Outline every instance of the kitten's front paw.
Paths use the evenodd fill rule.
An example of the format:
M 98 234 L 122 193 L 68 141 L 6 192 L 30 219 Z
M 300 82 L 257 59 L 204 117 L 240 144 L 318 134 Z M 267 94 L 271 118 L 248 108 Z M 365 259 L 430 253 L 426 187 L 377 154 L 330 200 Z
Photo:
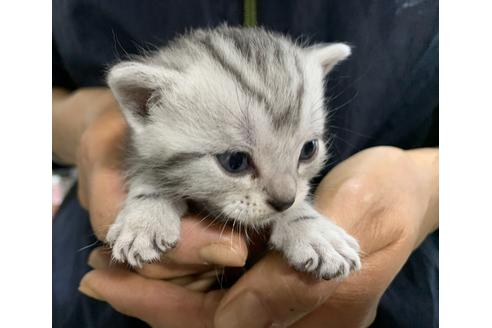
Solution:
M 113 259 L 119 262 L 127 262 L 132 266 L 140 267 L 145 263 L 156 261 L 160 259 L 160 252 L 165 252 L 175 247 L 178 241 L 180 234 L 179 217 L 165 218 L 162 217 L 165 214 L 159 214 L 161 217 L 157 218 L 155 212 L 151 218 L 151 214 L 141 211 L 123 210 L 119 215 L 116 221 L 110 228 L 107 235 L 106 240 L 112 248 L 112 253 Z
M 350 272 L 360 270 L 361 264 L 359 254 L 359 246 L 356 240 L 339 227 L 320 215 L 318 217 L 300 218 L 275 229 L 272 234 L 271 242 L 273 246 L 283 252 L 289 263 L 299 271 L 312 273 L 318 277 L 324 279 L 341 278 L 348 276 Z

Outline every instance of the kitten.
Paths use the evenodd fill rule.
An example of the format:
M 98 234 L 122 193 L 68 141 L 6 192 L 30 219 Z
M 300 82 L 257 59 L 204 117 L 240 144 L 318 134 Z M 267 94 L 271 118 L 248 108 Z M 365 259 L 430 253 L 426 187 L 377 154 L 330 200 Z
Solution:
M 319 172 L 325 160 L 327 150 L 323 141 L 325 122 L 324 77 L 337 63 L 350 55 L 350 47 L 340 43 L 302 47 L 285 36 L 258 28 L 234 28 L 224 26 L 214 29 L 196 30 L 178 38 L 154 54 L 118 64 L 110 70 L 107 81 L 122 109 L 130 128 L 128 164 L 128 196 L 115 222 L 110 228 L 106 241 L 112 246 L 114 259 L 136 266 L 159 259 L 161 253 L 175 247 L 180 235 L 180 218 L 187 210 L 185 199 L 200 202 L 213 215 L 238 221 L 247 226 L 271 226 L 270 245 L 283 253 L 288 262 L 299 271 L 310 272 L 321 278 L 343 277 L 360 268 L 359 244 L 342 229 L 317 212 L 307 200 L 310 180 Z

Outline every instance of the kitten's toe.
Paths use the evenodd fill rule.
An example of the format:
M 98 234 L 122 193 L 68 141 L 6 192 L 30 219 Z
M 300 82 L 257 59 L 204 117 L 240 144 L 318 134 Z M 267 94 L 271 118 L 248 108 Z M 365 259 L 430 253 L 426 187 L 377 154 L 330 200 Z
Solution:
M 342 230 L 341 234 L 339 239 L 335 238 L 332 242 L 334 248 L 349 265 L 349 272 L 356 272 L 360 270 L 361 266 L 361 262 L 359 252 L 360 254 L 360 248 L 358 243 L 353 237 L 349 235 L 344 231 Z
M 107 233 L 106 238 L 106 243 L 112 248 L 121 232 L 123 225 L 119 223 L 113 223 L 115 224 L 111 225 Z
M 176 247 L 180 236 L 180 224 L 179 220 L 173 221 L 168 220 L 167 224 L 158 225 L 155 230 L 155 234 L 153 240 L 154 247 L 164 253 Z
M 179 239 L 175 237 L 170 240 L 167 238 L 163 236 L 156 236 L 155 241 L 154 239 L 155 245 L 155 247 L 159 249 L 160 251 L 164 253 L 176 247 L 178 240 Z
M 314 247 L 322 260 L 323 263 L 318 270 L 318 275 L 324 279 L 343 278 L 347 276 L 352 272 L 360 270 L 361 264 L 359 254 L 359 246 L 355 239 L 349 235 L 344 230 L 340 229 L 336 233 L 332 233 L 328 235 L 323 235 L 321 240 L 313 246 Z
M 288 261 L 297 271 L 306 272 L 314 272 L 319 265 L 320 258 L 313 248 L 305 245 L 297 244 L 296 246 L 290 247 L 285 251 L 285 255 Z
M 322 264 L 317 268 L 316 275 L 323 279 L 328 280 L 335 278 L 343 278 L 347 276 L 350 272 L 350 263 L 338 253 L 332 249 L 328 251 L 319 250 L 320 257 Z
M 345 232 L 344 230 L 323 218 L 313 221 L 297 221 L 288 226 L 291 229 L 281 231 L 283 234 L 277 234 L 271 241 L 275 247 L 283 252 L 290 265 L 294 267 L 298 271 L 310 273 L 319 278 L 325 279 L 342 278 L 348 276 L 351 272 L 359 270 L 361 265 L 359 254 L 359 246 L 356 240 Z
M 159 249 L 155 248 L 152 236 L 147 232 L 143 232 L 141 231 L 135 238 L 133 242 L 130 246 L 127 255 L 127 262 L 131 265 L 137 267 L 141 267 L 145 263 L 153 262 L 159 260 L 160 256 Z
M 138 228 L 133 227 L 131 228 L 124 226 L 119 232 L 114 243 L 112 243 L 113 250 L 112 252 L 114 260 L 121 262 L 128 262 L 131 266 L 140 267 L 146 263 L 154 262 L 159 260 L 161 252 L 164 253 L 175 247 L 179 239 L 179 225 L 175 230 L 163 224 Z
M 160 250 L 155 245 L 152 234 L 146 231 L 132 231 L 123 229 L 122 233 L 118 237 L 112 247 L 112 256 L 115 261 L 120 262 L 126 262 L 134 267 L 142 267 L 143 264 L 159 260 L 160 256 Z
M 122 232 L 123 228 L 123 224 L 114 223 L 110 228 L 108 232 L 106 237 L 106 241 L 112 250 L 112 259 L 117 262 L 123 262 L 127 261 L 127 255 L 130 245 L 132 244 L 135 237 L 133 234 L 123 234 Z
M 139 267 L 146 263 L 159 261 L 161 252 L 166 252 L 177 245 L 180 234 L 180 221 L 177 215 L 172 216 L 168 212 L 165 217 L 162 212 L 143 211 L 141 208 L 135 208 L 127 208 L 120 213 L 116 221 L 109 229 L 106 239 L 107 243 L 112 247 L 112 255 L 114 260 L 120 262 L 126 262 L 132 266 Z
M 120 234 L 110 241 L 108 240 L 112 248 L 112 259 L 117 262 L 123 262 L 127 261 L 128 256 L 128 252 L 135 238 L 135 235 L 125 234 Z
M 311 273 L 319 278 L 325 279 L 329 279 L 337 277 L 344 277 L 350 273 L 350 265 L 331 245 L 320 238 L 310 240 L 308 243 L 297 244 L 295 248 L 290 249 L 285 252 L 285 255 L 289 263 L 298 271 Z

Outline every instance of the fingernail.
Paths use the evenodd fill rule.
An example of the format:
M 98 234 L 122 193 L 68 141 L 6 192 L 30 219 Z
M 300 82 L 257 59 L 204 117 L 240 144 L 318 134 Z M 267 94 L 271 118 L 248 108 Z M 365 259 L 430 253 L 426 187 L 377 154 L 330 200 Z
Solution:
M 210 264 L 215 264 L 224 266 L 237 267 L 241 267 L 245 265 L 246 259 L 235 250 L 229 246 L 224 244 L 219 243 L 215 243 L 204 247 L 199 250 L 200 257 L 206 262 Z
M 82 293 L 85 294 L 85 295 L 100 301 L 105 301 L 105 299 L 101 297 L 101 296 L 88 286 L 85 280 L 84 281 L 85 277 L 81 280 L 78 290 Z
M 217 328 L 236 327 L 268 327 L 272 325 L 272 320 L 268 314 L 264 306 L 257 295 L 253 292 L 247 291 L 240 294 L 232 300 L 220 311 L 218 313 L 215 319 L 215 324 Z

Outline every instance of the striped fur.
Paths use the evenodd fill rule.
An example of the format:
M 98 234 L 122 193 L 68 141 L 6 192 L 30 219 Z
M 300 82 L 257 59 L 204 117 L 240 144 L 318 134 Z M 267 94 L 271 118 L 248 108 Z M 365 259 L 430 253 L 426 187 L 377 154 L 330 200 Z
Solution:
M 184 198 L 200 202 L 215 216 L 231 218 L 247 225 L 260 225 L 271 223 L 278 214 L 268 201 L 273 197 L 296 199 L 291 208 L 304 207 L 309 188 L 309 182 L 319 171 L 326 158 L 326 150 L 323 141 L 326 111 L 324 97 L 324 78 L 334 65 L 350 55 L 350 48 L 343 44 L 319 45 L 309 47 L 297 44 L 288 37 L 260 28 L 235 28 L 223 26 L 215 29 L 195 30 L 178 38 L 156 52 L 117 64 L 109 71 L 108 84 L 119 102 L 130 127 L 128 166 L 128 183 L 129 195 L 115 224 L 108 235 L 108 240 L 113 244 L 122 239 L 130 241 L 131 227 L 146 227 L 142 235 L 152 230 L 141 221 L 145 219 L 160 228 L 151 236 L 166 235 L 165 240 L 153 242 L 157 245 L 174 245 L 179 235 L 175 222 L 186 209 Z M 240 151 L 249 153 L 255 166 L 251 173 L 235 176 L 225 173 L 214 156 L 229 151 Z M 299 162 L 300 152 L 304 144 L 313 139 L 320 139 L 319 148 L 314 158 L 308 162 Z M 148 214 L 165 212 L 160 221 L 141 213 L 142 208 L 149 208 Z M 145 255 L 140 251 L 138 258 L 147 259 L 158 256 L 149 249 Z M 305 221 L 313 215 L 301 215 L 296 222 Z M 117 255 L 129 245 L 120 245 Z
M 108 82 L 119 101 L 132 129 L 131 148 L 129 167 L 130 176 L 142 175 L 171 197 L 199 198 L 209 202 L 213 195 L 226 193 L 235 194 L 256 189 L 259 199 L 264 198 L 263 191 L 292 189 L 291 183 L 297 187 L 298 200 L 302 201 L 307 194 L 309 181 L 320 169 L 326 153 L 323 143 L 316 159 L 308 165 L 298 165 L 298 154 L 305 141 L 324 136 L 325 114 L 323 79 L 326 73 L 318 53 L 327 50 L 331 54 L 341 49 L 346 51 L 333 58 L 327 63 L 332 66 L 349 55 L 349 48 L 341 44 L 307 47 L 296 44 L 289 37 L 260 28 L 235 28 L 223 26 L 215 29 L 193 31 L 178 38 L 157 52 L 118 64 L 110 71 Z M 252 155 L 257 171 L 255 177 L 246 182 L 224 176 L 212 159 L 212 155 L 232 149 L 246 151 Z M 268 206 L 261 206 L 268 213 Z

